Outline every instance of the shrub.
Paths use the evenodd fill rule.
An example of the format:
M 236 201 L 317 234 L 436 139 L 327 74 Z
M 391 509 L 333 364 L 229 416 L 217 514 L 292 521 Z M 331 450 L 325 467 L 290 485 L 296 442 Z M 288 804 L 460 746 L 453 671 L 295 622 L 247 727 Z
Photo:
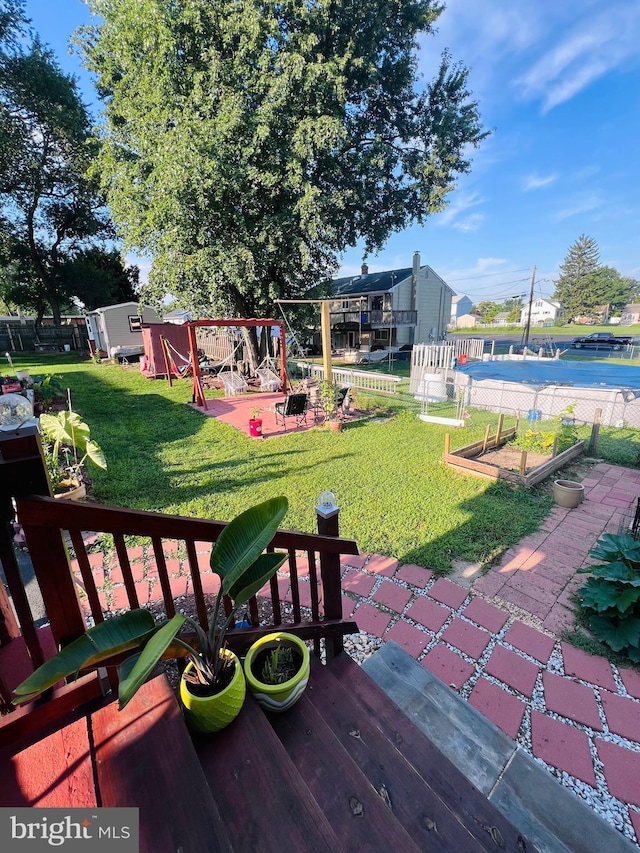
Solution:
M 628 534 L 604 534 L 590 553 L 592 557 L 603 561 L 601 565 L 590 566 L 580 569 L 578 573 L 588 573 L 592 575 L 578 593 L 590 627 L 596 637 L 615 651 L 626 653 L 633 662 L 640 663 L 640 543 Z

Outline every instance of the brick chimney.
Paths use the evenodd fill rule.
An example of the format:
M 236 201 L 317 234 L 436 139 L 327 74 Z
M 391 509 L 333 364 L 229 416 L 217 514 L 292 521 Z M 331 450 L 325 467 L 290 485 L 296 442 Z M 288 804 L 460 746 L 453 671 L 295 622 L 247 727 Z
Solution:
M 368 265 L 364 262 L 361 267 L 361 275 L 363 276 L 367 276 L 368 274 Z

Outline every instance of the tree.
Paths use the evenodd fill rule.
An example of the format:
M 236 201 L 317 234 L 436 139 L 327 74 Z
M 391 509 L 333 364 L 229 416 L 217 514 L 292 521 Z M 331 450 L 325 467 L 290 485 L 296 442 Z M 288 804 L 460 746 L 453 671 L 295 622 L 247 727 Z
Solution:
M 61 306 L 67 303 L 72 293 L 64 274 L 83 251 L 114 234 L 99 188 L 98 178 L 86 176 L 97 145 L 88 141 L 90 130 L 88 113 L 79 96 L 74 79 L 62 72 L 49 49 L 35 37 L 26 47 L 15 38 L 11 27 L 24 26 L 24 19 L 18 16 L 23 3 L 5 3 L 0 6 L 0 23 L 9 20 L 0 50 L 0 261 L 5 269 L 4 286 L 10 300 L 19 305 L 32 308 L 41 316 L 49 308 L 57 325 L 60 321 Z
M 478 314 L 485 322 L 490 322 L 500 310 L 500 306 L 495 302 L 488 300 L 484 300 L 472 307 L 472 313 Z
M 610 310 L 620 309 L 634 298 L 638 292 L 638 281 L 621 276 L 619 272 L 611 267 L 600 265 L 598 245 L 594 239 L 581 235 L 571 247 L 563 263 L 560 267 L 562 273 L 556 284 L 554 297 L 561 302 L 569 319 L 580 315 L 592 317 L 602 312 L 595 310 L 603 306 L 608 306 Z
M 555 283 L 555 289 L 554 298 L 560 301 L 566 313 L 567 317 L 571 318 L 584 314 L 588 315 L 597 304 L 603 304 L 598 302 L 596 296 L 596 279 L 599 266 L 599 250 L 595 240 L 582 234 L 571 247 L 562 265 L 560 265 L 561 276 Z
M 330 275 L 342 250 L 362 240 L 366 254 L 381 248 L 390 234 L 441 209 L 457 175 L 469 171 L 468 152 L 487 135 L 481 128 L 478 111 L 467 90 L 467 71 L 443 56 L 439 74 L 423 91 L 417 91 L 417 36 L 429 32 L 442 8 L 433 0 L 320 0 L 313 3 L 213 0 L 89 0 L 101 23 L 86 29 L 80 39 L 106 108 L 100 164 L 110 208 L 129 249 L 147 252 L 154 260 L 146 293 L 158 303 L 168 290 L 186 308 L 232 316 L 258 316 L 271 311 L 274 297 L 299 296 Z

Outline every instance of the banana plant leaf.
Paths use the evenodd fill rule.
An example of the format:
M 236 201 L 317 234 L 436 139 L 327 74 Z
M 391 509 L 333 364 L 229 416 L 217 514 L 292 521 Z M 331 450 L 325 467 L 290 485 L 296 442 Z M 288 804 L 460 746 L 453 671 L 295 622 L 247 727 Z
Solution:
M 153 617 L 148 611 L 134 610 L 108 620 L 91 628 L 82 636 L 68 645 L 53 658 L 47 661 L 19 685 L 15 690 L 14 704 L 22 704 L 28 702 L 64 678 L 105 664 L 110 659 L 130 650 L 136 650 L 143 646 L 156 629 L 156 624 Z
M 288 508 L 287 497 L 277 497 L 257 505 L 245 511 L 231 521 L 224 529 L 218 538 L 212 552 L 210 562 L 212 571 L 221 577 L 223 594 L 227 594 L 247 568 L 253 564 L 272 539 Z
M 242 606 L 269 580 L 287 559 L 287 554 L 275 553 L 260 554 L 257 559 L 237 580 L 233 586 L 229 589 L 228 593 L 234 604 L 235 608 Z
M 125 707 L 148 677 L 178 634 L 187 618 L 181 614 L 176 614 L 171 620 L 157 631 L 154 636 L 151 636 L 129 672 L 129 667 L 121 667 L 120 672 L 119 695 L 119 711 Z

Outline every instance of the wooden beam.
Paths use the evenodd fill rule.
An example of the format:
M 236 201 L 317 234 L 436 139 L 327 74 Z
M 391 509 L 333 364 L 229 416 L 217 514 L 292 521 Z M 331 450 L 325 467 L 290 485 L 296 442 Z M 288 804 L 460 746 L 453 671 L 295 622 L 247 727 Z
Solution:
M 332 369 L 331 346 L 330 316 L 329 305 L 329 301 L 323 301 L 321 305 L 321 327 L 322 349 L 323 358 L 324 378 L 327 381 L 332 382 Z

